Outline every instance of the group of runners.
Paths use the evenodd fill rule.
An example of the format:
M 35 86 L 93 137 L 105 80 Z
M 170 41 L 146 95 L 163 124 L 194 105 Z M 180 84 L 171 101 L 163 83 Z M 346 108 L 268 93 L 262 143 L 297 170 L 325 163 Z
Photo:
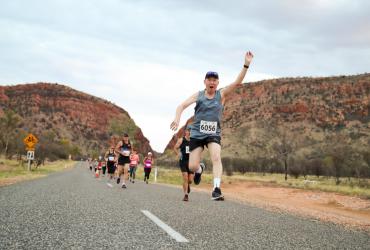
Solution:
M 195 93 L 188 98 L 177 107 L 175 118 L 169 127 L 175 132 L 179 127 L 180 119 L 184 110 L 195 102 L 195 110 L 193 123 L 185 128 L 184 135 L 179 138 L 173 149 L 179 158 L 179 166 L 182 173 L 184 198 L 183 196 L 183 201 L 189 201 L 190 185 L 194 182 L 197 186 L 201 181 L 201 176 L 205 168 L 205 164 L 201 163 L 202 155 L 205 145 L 208 149 L 210 158 L 212 164 L 213 180 L 213 189 L 211 195 L 212 200 L 224 200 L 224 196 L 221 191 L 222 164 L 221 159 L 221 122 L 224 106 L 230 95 L 239 87 L 243 86 L 243 80 L 254 56 L 249 50 L 245 55 L 244 60 L 244 64 L 240 72 L 234 82 L 221 89 L 217 89 L 219 84 L 219 76 L 217 72 L 211 71 L 206 73 L 204 81 L 205 89 Z M 105 155 L 104 160 L 107 161 L 108 172 L 111 180 L 115 175 L 118 185 L 122 180 L 122 188 L 126 188 L 125 182 L 128 178 L 128 173 L 130 170 L 130 181 L 134 183 L 135 177 L 135 173 L 139 159 L 137 153 L 133 148 L 130 142 L 127 134 L 125 134 L 122 140 L 116 146 L 111 148 Z M 152 154 L 149 152 L 143 161 L 145 174 L 144 181 L 148 183 L 150 172 L 154 162 Z
M 105 176 L 106 169 L 107 169 L 108 179 L 107 185 L 112 187 L 111 181 L 115 180 L 117 184 L 120 184 L 123 189 L 127 188 L 126 182 L 128 181 L 135 184 L 136 175 L 136 171 L 138 167 L 140 162 L 140 158 L 138 153 L 136 149 L 134 149 L 132 143 L 130 142 L 128 134 L 124 134 L 122 140 L 118 142 L 117 146 L 111 146 L 107 151 L 103 157 L 99 155 L 99 160 L 95 159 L 96 160 L 89 159 L 89 167 L 91 171 L 94 170 L 95 176 L 98 177 L 101 175 Z M 143 160 L 144 172 L 144 182 L 149 183 L 149 181 L 151 170 L 154 164 L 154 158 L 152 153 L 149 151 Z

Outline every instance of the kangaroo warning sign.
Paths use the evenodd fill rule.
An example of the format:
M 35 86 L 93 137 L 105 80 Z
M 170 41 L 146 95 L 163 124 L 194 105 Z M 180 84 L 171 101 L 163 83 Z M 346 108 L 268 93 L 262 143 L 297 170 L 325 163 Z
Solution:
M 38 141 L 38 139 L 32 134 L 28 134 L 26 138 L 24 138 L 23 142 L 24 142 L 28 149 L 30 149 L 34 148 Z

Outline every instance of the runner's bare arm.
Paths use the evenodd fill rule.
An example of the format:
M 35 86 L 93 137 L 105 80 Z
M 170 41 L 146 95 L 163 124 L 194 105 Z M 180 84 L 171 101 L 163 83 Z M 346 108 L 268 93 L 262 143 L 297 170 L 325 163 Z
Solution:
M 119 142 L 118 142 L 115 148 L 116 155 L 117 157 L 121 154 L 122 155 L 124 154 L 122 153 L 120 147 L 121 149 L 122 143 L 122 141 L 121 141 Z
M 231 93 L 238 87 L 243 86 L 242 82 L 247 72 L 247 68 L 243 67 L 241 71 L 234 82 L 227 86 L 221 90 L 221 95 L 223 99 L 225 98 Z M 252 52 L 248 51 L 245 55 L 245 60 L 244 64 L 247 66 L 249 66 L 252 61 L 254 54 L 253 56 Z
M 182 144 L 183 140 L 182 138 L 179 138 L 173 149 L 176 155 L 179 156 L 180 153 L 179 152 L 180 145 Z
M 197 98 L 199 93 L 197 92 L 187 99 L 181 104 L 177 107 L 176 111 L 176 115 L 174 120 L 171 124 L 170 128 L 175 131 L 178 129 L 179 124 L 182 112 L 189 106 L 197 101 Z

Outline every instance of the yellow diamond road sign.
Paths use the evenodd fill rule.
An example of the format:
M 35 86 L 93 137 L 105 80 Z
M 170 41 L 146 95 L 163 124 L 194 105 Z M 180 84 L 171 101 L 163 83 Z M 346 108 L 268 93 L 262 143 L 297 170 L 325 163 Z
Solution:
M 27 147 L 28 148 L 34 148 L 35 144 L 39 141 L 38 140 L 34 135 L 30 134 L 23 140 L 23 141 Z

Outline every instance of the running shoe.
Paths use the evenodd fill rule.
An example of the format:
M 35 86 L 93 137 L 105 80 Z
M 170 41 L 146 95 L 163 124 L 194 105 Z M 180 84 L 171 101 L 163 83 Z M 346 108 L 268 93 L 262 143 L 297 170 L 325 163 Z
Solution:
M 146 180 L 146 184 L 148 184 L 148 180 Z
M 185 194 L 185 197 L 184 195 L 183 201 L 188 201 L 189 200 L 188 195 L 189 194 Z
M 120 178 L 117 178 L 117 181 L 116 181 L 118 185 L 120 182 Z
M 213 190 L 212 195 L 212 200 L 224 200 L 224 196 L 222 195 L 221 190 L 221 189 L 217 187 Z
M 128 187 L 124 184 L 122 184 L 122 188 L 126 189 Z
M 201 176 L 205 168 L 205 167 L 204 163 L 200 163 L 200 166 L 202 170 L 202 172 L 200 173 L 195 172 L 194 177 L 194 183 L 195 185 L 199 185 L 199 184 L 201 181 Z

